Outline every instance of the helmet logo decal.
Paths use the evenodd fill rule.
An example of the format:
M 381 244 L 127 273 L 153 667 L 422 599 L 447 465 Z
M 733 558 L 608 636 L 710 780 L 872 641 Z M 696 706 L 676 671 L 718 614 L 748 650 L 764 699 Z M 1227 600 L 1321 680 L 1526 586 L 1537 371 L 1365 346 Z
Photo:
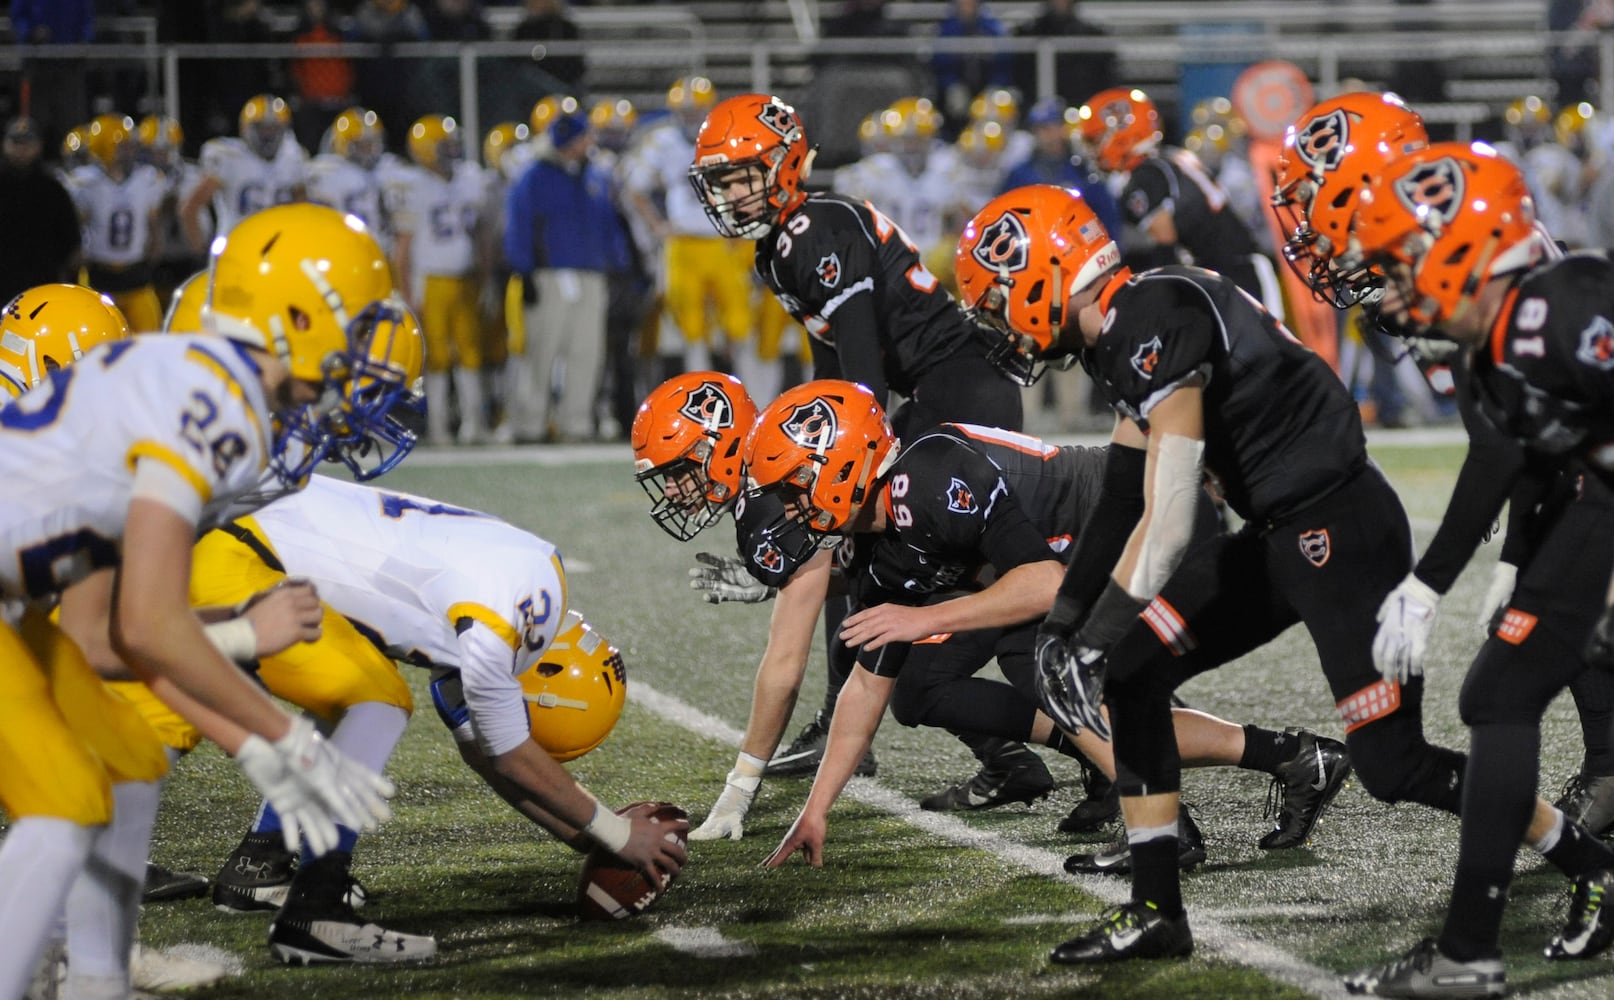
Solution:
M 1130 123 L 1133 113 L 1131 101 L 1124 99 L 1117 99 L 1102 107 L 1097 116 L 1110 129 L 1115 129 Z
M 817 451 L 827 451 L 837 436 L 837 420 L 834 410 L 824 398 L 815 398 L 804 404 L 796 406 L 780 426 L 782 431 L 789 440 L 803 447 Z
M 965 514 L 975 513 L 978 509 L 973 493 L 968 484 L 956 477 L 952 477 L 947 493 L 949 512 Z
M 1335 109 L 1327 114 L 1310 120 L 1297 132 L 1294 145 L 1296 154 L 1303 162 L 1315 169 L 1323 171 L 1333 171 L 1338 167 L 1349 146 L 1349 117 L 1343 109 Z
M 820 259 L 817 265 L 816 272 L 821 283 L 826 287 L 833 288 L 839 284 L 841 277 L 841 264 L 837 253 L 832 253 Z
M 1313 565 L 1320 568 L 1328 562 L 1331 555 L 1330 538 L 1328 529 L 1316 529 L 1301 533 L 1298 537 L 1298 543 L 1302 556 Z
M 1014 272 L 1024 270 L 1028 265 L 1028 236 L 1023 220 L 1012 211 L 1007 211 L 997 219 L 984 227 L 971 254 L 982 266 L 995 273 L 1002 271 Z
M 1449 225 L 1456 218 L 1464 199 L 1465 179 L 1461 165 L 1450 156 L 1435 161 L 1419 165 L 1394 182 L 1394 186 L 1397 196 L 1404 206 L 1423 224 Z
M 752 559 L 755 564 L 764 570 L 771 573 L 777 573 L 783 570 L 785 561 L 783 553 L 771 541 L 762 540 L 753 555 Z
M 677 412 L 698 423 L 706 430 L 724 429 L 733 426 L 734 408 L 728 396 L 715 383 L 705 382 L 689 392 L 687 399 Z
M 1576 359 L 1583 363 L 1604 371 L 1614 370 L 1614 324 L 1602 316 L 1598 316 L 1581 332 L 1579 346 L 1576 352 Z
M 793 109 L 777 100 L 769 100 L 756 115 L 759 122 L 788 142 L 797 139 L 799 127 Z
M 1151 379 L 1158 365 L 1163 344 L 1159 336 L 1155 336 L 1139 346 L 1130 359 L 1131 366 L 1145 379 Z

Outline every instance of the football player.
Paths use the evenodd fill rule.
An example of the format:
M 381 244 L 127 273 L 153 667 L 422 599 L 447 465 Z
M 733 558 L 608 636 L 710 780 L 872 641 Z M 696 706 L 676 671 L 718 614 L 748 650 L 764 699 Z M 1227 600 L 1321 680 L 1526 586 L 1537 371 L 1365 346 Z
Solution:
M 1270 260 L 1259 252 L 1255 237 L 1229 205 L 1229 196 L 1191 152 L 1162 145 L 1161 121 L 1155 105 L 1140 89 L 1114 88 L 1093 95 L 1078 111 L 1080 136 L 1090 153 L 1089 162 L 1121 181 L 1120 204 L 1124 217 L 1155 249 L 1146 261 L 1151 264 L 1192 263 L 1227 276 L 1281 319 L 1284 314 L 1280 289 Z
M 328 131 L 329 149 L 312 158 L 307 168 L 307 195 L 309 200 L 353 215 L 364 221 L 385 252 L 391 252 L 394 239 L 384 197 L 384 182 L 389 173 L 397 167 L 392 156 L 385 151 L 385 129 L 375 112 L 362 107 L 350 107 L 336 116 Z
M 148 115 L 140 120 L 137 130 L 138 142 L 137 160 L 158 170 L 164 178 L 164 198 L 160 209 L 156 282 L 159 296 L 169 294 L 181 276 L 195 272 L 204 262 L 200 256 L 192 252 L 180 221 L 180 208 L 202 180 L 203 174 L 198 163 L 183 156 L 184 133 L 178 121 L 168 116 Z M 204 232 L 204 238 L 210 241 L 212 233 Z
M 479 237 L 484 195 L 482 169 L 467 159 L 455 119 L 434 114 L 422 117 L 410 127 L 408 143 L 413 168 L 397 174 L 389 200 L 395 211 L 397 238 L 393 259 L 401 289 L 422 323 L 428 345 L 426 358 L 427 442 L 438 446 L 449 443 L 449 377 L 452 370 L 459 413 L 458 441 L 462 444 L 482 443 L 486 438 L 484 371 L 478 292 L 488 264 L 480 255 Z
M 76 874 L 87 869 L 113 929 L 99 933 L 101 952 L 76 968 L 106 992 L 127 992 L 127 966 L 156 796 L 114 803 L 109 760 L 134 769 L 120 784 L 148 786 L 166 770 L 166 760 L 148 725 L 132 726 L 109 706 L 74 637 L 93 635 L 237 761 L 284 818 L 288 842 L 305 834 L 316 853 L 335 843 L 337 822 L 367 830 L 386 817 L 390 784 L 323 742 L 309 722 L 290 718 L 228 661 L 255 655 L 262 640 L 249 620 L 236 619 L 208 634 L 188 603 L 191 540 L 227 506 L 255 489 L 267 468 L 297 477 L 295 435 L 339 403 L 361 358 L 348 327 L 349 315 L 391 292 L 390 272 L 373 239 L 339 214 L 265 212 L 234 239 L 215 243 L 205 324 L 218 335 L 122 340 L 93 350 L 1 410 L 0 543 L 16 552 L 0 575 L 5 612 L 0 629 L 0 666 L 17 718 L 5 724 L 0 800 L 14 820 L 0 849 L 0 995 L 20 996 Z M 45 618 L 46 601 L 64 597 L 60 627 Z
M 1364 261 L 1387 277 L 1382 310 L 1402 328 L 1449 337 L 1467 351 L 1478 418 L 1518 447 L 1491 460 L 1487 473 L 1498 480 L 1487 515 L 1493 517 L 1511 484 L 1535 477 L 1546 495 L 1532 522 L 1533 544 L 1504 603 L 1502 616 L 1469 668 L 1458 707 L 1472 734 L 1462 801 L 1462 832 L 1450 905 L 1440 936 L 1423 940 L 1405 956 L 1346 978 L 1351 993 L 1430 995 L 1434 983 L 1463 980 L 1485 996 L 1505 993 L 1500 931 L 1518 841 L 1527 839 L 1574 875 L 1568 923 L 1545 947 L 1548 959 L 1589 958 L 1614 943 L 1614 925 L 1601 906 L 1614 882 L 1614 853 L 1556 812 L 1544 831 L 1533 801 L 1539 770 L 1540 721 L 1549 703 L 1597 658 L 1596 636 L 1614 620 L 1603 599 L 1614 554 L 1614 449 L 1614 306 L 1609 297 L 1611 266 L 1602 255 L 1550 255 L 1541 236 L 1523 172 L 1486 144 L 1439 143 L 1391 161 L 1362 194 L 1354 229 Z M 1418 576 L 1410 576 L 1385 600 L 1375 658 L 1390 684 L 1417 678 L 1438 596 Z
M 136 161 L 139 144 L 134 121 L 119 114 L 103 114 L 88 124 L 86 143 L 92 162 L 71 172 L 68 185 L 81 219 L 87 285 L 109 296 L 136 331 L 155 331 L 161 319 L 161 306 L 152 283 L 152 263 L 160 252 L 159 216 L 167 194 L 167 182 L 155 168 Z
M 1175 864 L 1180 760 L 1168 732 L 1171 692 L 1180 682 L 1259 646 L 1299 621 L 1308 625 L 1343 723 L 1352 764 L 1368 793 L 1384 801 L 1414 801 L 1454 814 L 1460 809 L 1465 757 L 1425 741 L 1420 718 L 1422 677 L 1381 677 L 1371 655 L 1379 605 L 1411 568 L 1411 530 L 1398 498 L 1368 458 L 1356 405 L 1329 368 L 1223 275 L 1175 265 L 1135 274 L 1121 264 L 1094 215 L 1072 195 L 1050 187 L 1008 192 L 974 219 L 960 239 L 959 268 L 964 300 L 1027 361 L 1078 354 L 1119 415 L 1112 443 L 1138 455 L 1131 504 L 1120 491 L 1104 494 L 1091 519 L 1039 638 L 1037 678 L 1043 706 L 1065 725 L 1102 725 L 1101 697 L 1116 720 L 1115 750 L 1134 866 L 1132 899 L 1051 953 L 1053 961 L 1076 964 L 1189 954 L 1194 949 Z M 1563 823 L 1558 811 L 1539 801 L 1528 841 L 1569 875 L 1584 874 L 1591 839 L 1571 824 L 1561 838 L 1545 839 Z M 1212 468 L 1220 492 L 1250 528 L 1191 546 L 1190 504 Z M 1056 285 L 1055 294 L 1028 301 L 1039 281 Z
M 1106 744 L 1088 728 L 1061 730 L 1037 708 L 1032 656 L 1036 626 L 1058 590 L 1063 558 L 1083 544 L 1085 516 L 1114 481 L 1137 458 L 1101 448 L 1057 448 L 1025 435 L 966 424 L 945 424 L 900 447 L 881 408 L 863 386 L 824 379 L 791 389 L 761 413 L 746 442 L 747 500 L 773 497 L 783 508 L 771 530 L 794 528 L 795 549 L 787 535 L 777 534 L 788 558 L 799 558 L 831 536 L 854 535 L 850 569 L 856 609 L 842 624 L 842 638 L 857 651 L 857 664 L 843 690 L 822 766 L 801 815 L 767 863 L 778 866 L 799 848 L 813 865 L 821 865 L 828 811 L 851 774 L 850 764 L 865 750 L 889 701 L 895 719 L 906 725 L 937 725 L 1037 743 L 1092 760 L 1108 774 L 1114 769 Z M 1236 725 L 1184 708 L 1173 717 L 1184 757 L 1257 769 L 1273 775 L 1284 796 L 1279 824 L 1260 844 L 1268 850 L 1302 845 L 1350 770 L 1342 744 L 1297 729 L 1282 733 Z M 1065 865 L 1072 872 L 1125 872 L 1131 861 L 1124 842 L 1108 851 L 1074 856 Z M 1200 497 L 1197 536 L 1215 535 L 1219 524 L 1209 496 Z M 1203 845 L 1190 836 L 1178 861 L 1187 869 L 1204 860 Z M 995 657 L 1010 684 L 973 676 Z
M 238 119 L 239 137 L 216 137 L 203 144 L 199 161 L 204 176 L 180 207 L 180 221 L 192 251 L 205 254 L 209 242 L 201 212 L 211 205 L 214 235 L 227 236 L 241 219 L 266 207 L 305 199 L 307 151 L 290 135 L 291 113 L 284 99 L 266 94 L 253 97 L 243 106 Z

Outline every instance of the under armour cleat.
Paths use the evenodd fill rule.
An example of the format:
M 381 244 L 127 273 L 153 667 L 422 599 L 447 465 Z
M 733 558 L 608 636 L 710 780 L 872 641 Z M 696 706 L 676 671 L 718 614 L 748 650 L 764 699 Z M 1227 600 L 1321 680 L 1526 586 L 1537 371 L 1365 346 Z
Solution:
M 206 895 L 209 889 L 208 878 L 198 874 L 179 872 L 148 862 L 146 870 L 142 902 L 146 904 L 196 898 Z
M 437 950 L 434 937 L 398 932 L 359 918 L 346 900 L 353 881 L 348 870 L 352 857 L 345 852 L 332 851 L 305 865 L 296 877 L 285 906 L 270 927 L 269 944 L 272 956 L 288 964 L 338 963 L 385 964 L 419 961 L 432 958 Z
M 1069 874 L 1130 874 L 1132 867 L 1130 844 L 1124 830 L 1118 840 L 1097 852 L 1075 854 L 1065 859 L 1064 868 Z M 1178 833 L 1178 863 L 1180 871 L 1190 871 L 1205 861 L 1207 856 L 1201 832 L 1184 806 L 1179 810 Z
M 827 742 L 830 717 L 820 710 L 785 749 L 779 752 L 767 763 L 764 774 L 774 777 L 809 777 L 815 775 L 822 761 Z M 871 751 L 866 752 L 853 772 L 855 776 L 871 777 L 876 775 L 878 765 Z
M 1047 797 L 1054 786 L 1054 779 L 1039 756 L 1023 744 L 1005 741 L 1003 748 L 990 755 L 977 773 L 964 782 L 947 787 L 922 799 L 921 808 L 928 811 L 970 811 L 988 809 L 1015 803 L 1029 804 Z
M 1346 747 L 1342 742 L 1317 735 L 1307 730 L 1289 729 L 1300 736 L 1300 747 L 1293 758 L 1279 767 L 1273 778 L 1265 816 L 1277 815 L 1275 827 L 1260 840 L 1259 845 L 1264 850 L 1280 850 L 1300 847 L 1306 844 L 1322 815 L 1343 787 L 1351 768 Z
M 212 895 L 215 908 L 227 913 L 271 912 L 280 909 L 284 904 L 297 868 L 297 854 L 285 849 L 281 834 L 277 833 L 247 834 L 214 878 Z
M 1605 909 L 1605 904 L 1611 902 L 1609 889 L 1614 888 L 1614 871 L 1604 869 L 1576 878 L 1573 882 L 1569 917 L 1563 930 L 1553 937 L 1544 950 L 1545 957 L 1556 960 L 1589 958 L 1604 952 L 1614 941 L 1614 914 Z
M 1614 830 L 1614 776 L 1591 776 L 1582 771 L 1572 776 L 1565 785 L 1560 797 L 1554 804 L 1567 817 L 1595 836 L 1602 837 Z
M 1425 938 L 1404 955 L 1388 962 L 1344 978 L 1343 985 L 1350 994 L 1410 998 L 1474 998 L 1503 996 L 1506 992 L 1504 967 L 1499 959 L 1460 962 L 1447 957 L 1439 951 L 1433 938 Z
M 1134 901 L 1106 910 L 1097 923 L 1085 933 L 1058 946 L 1050 952 L 1050 961 L 1062 964 L 1090 964 L 1140 959 L 1185 957 L 1193 952 L 1193 941 L 1186 914 L 1173 918 L 1165 918 L 1151 904 Z

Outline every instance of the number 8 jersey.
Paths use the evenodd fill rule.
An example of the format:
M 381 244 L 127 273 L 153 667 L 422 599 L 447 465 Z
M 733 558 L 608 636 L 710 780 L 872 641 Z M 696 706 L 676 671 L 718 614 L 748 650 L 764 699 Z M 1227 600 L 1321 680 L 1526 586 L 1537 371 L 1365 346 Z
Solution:
M 272 421 L 258 368 L 245 349 L 221 338 L 194 335 L 117 341 L 101 346 L 0 410 L 0 598 L 47 599 L 97 569 L 117 565 L 138 462 L 155 461 L 167 467 L 183 485 L 164 498 L 182 515 L 206 528 L 228 504 L 255 489 L 266 466 Z

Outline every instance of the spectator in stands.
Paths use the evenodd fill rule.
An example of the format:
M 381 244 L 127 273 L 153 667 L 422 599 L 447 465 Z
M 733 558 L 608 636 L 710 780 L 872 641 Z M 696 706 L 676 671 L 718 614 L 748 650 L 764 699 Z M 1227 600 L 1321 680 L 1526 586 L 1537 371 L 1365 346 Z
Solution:
M 886 0 L 846 0 L 839 14 L 824 23 L 822 33 L 825 38 L 870 38 L 899 37 L 908 34 L 907 27 L 886 17 Z
M 473 41 L 486 40 L 492 35 L 484 20 L 480 0 L 434 0 L 424 13 L 427 28 L 431 38 L 436 41 Z
M 10 11 L 13 32 L 24 56 L 25 78 L 29 86 L 30 113 L 56 138 L 90 116 L 86 100 L 85 61 L 81 59 L 29 58 L 29 53 L 41 51 L 37 47 L 90 43 L 95 37 L 94 0 L 11 0 Z
M 1114 86 L 1117 80 L 1116 57 L 1112 50 L 1096 52 L 1066 52 L 1055 55 L 1055 92 L 1060 95 L 1089 95 Z M 1056 37 L 1104 37 L 1107 31 L 1079 17 L 1077 0 L 1044 0 L 1043 9 L 1036 18 L 1019 26 L 1015 36 L 1035 38 Z M 1038 95 L 1035 52 L 1023 52 L 1016 55 L 1018 85 L 1023 95 Z
M 577 42 L 580 38 L 580 30 L 568 13 L 562 0 L 525 0 L 526 15 L 514 30 L 513 38 L 517 40 L 564 42 Z M 564 92 L 576 91 L 585 74 L 585 64 L 582 55 L 549 54 L 541 61 L 541 68 L 562 85 L 554 89 Z
M 944 128 L 950 123 L 955 123 L 946 138 L 955 138 L 959 128 L 969 120 L 969 106 L 973 96 L 990 87 L 1006 87 L 1014 84 L 1014 61 L 1011 53 L 981 51 L 972 53 L 939 52 L 933 56 L 931 64 L 939 97 L 938 103 L 945 115 Z M 938 38 L 1002 38 L 1006 33 L 1000 21 L 983 9 L 981 0 L 952 0 L 950 14 L 939 25 Z
M 355 101 L 353 93 L 355 73 L 352 63 L 347 58 L 323 56 L 292 60 L 291 72 L 300 100 L 294 111 L 294 129 L 300 142 L 312 151 L 319 146 L 321 133 L 335 116 Z M 327 0 L 304 0 L 301 18 L 292 38 L 293 43 L 299 45 L 319 45 L 340 43 L 343 39 L 332 22 Z
M 283 90 L 280 67 L 272 60 L 232 58 L 208 61 L 203 72 L 208 74 L 209 114 L 204 136 L 232 134 L 236 129 L 236 120 L 240 108 L 256 94 Z M 213 7 L 209 31 L 210 41 L 225 44 L 268 44 L 278 41 L 259 0 L 219 0 Z
M 424 102 L 413 97 L 414 79 L 421 69 L 418 61 L 395 58 L 385 51 L 381 57 L 357 60 L 357 89 L 361 103 L 376 112 L 383 123 L 411 123 L 428 111 L 435 110 L 439 101 Z M 385 50 L 396 44 L 429 40 L 426 18 L 411 0 L 364 0 L 354 13 L 352 40 L 381 44 Z M 394 147 L 401 146 L 406 129 L 395 129 L 389 140 Z
M 42 137 L 38 124 L 24 117 L 9 122 L 0 141 L 0 233 L 27 234 L 27 238 L 0 240 L 0 303 L 8 302 L 23 290 L 42 283 L 74 281 L 79 264 L 81 240 L 77 214 L 69 194 L 52 171 L 46 169 L 41 161 Z
M 1556 95 L 1559 105 L 1570 105 L 1577 101 L 1597 99 L 1599 55 L 1595 44 L 1571 42 L 1566 44 L 1554 44 L 1549 50 L 1549 71 L 1557 87 Z M 1604 31 L 1614 26 L 1614 0 L 1550 0 L 1547 11 L 1547 29 L 1552 32 L 1585 31 Z

